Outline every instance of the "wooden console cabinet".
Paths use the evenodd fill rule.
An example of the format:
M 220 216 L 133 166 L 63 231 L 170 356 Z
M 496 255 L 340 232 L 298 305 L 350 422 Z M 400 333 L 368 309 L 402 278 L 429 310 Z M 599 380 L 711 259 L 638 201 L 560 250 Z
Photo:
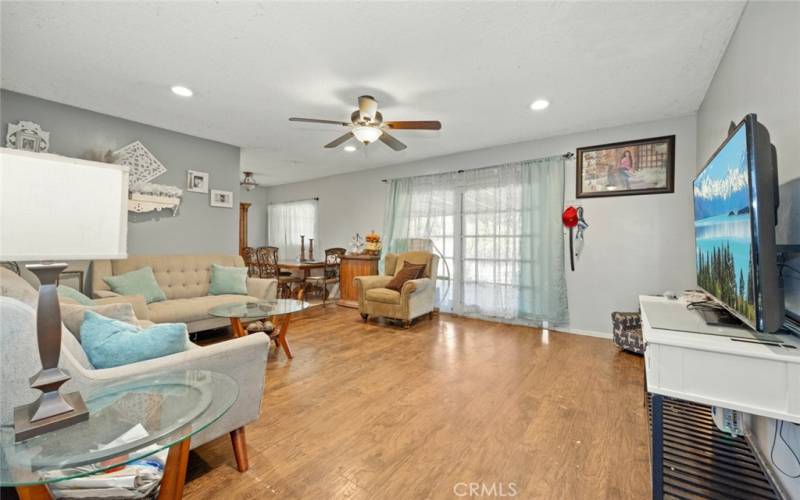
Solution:
M 354 278 L 360 276 L 378 275 L 378 265 L 380 257 L 376 256 L 360 255 L 342 255 L 340 274 L 340 298 L 337 305 L 348 307 L 358 308 L 358 299 L 357 290 L 354 282 Z

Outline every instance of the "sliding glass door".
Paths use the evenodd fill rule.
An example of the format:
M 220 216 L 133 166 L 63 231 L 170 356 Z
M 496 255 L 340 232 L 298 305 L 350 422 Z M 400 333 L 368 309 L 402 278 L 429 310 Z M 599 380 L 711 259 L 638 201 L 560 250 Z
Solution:
M 563 161 L 525 162 L 462 172 L 394 180 L 391 185 L 386 221 L 389 251 L 405 251 L 408 241 L 418 238 L 429 238 L 442 258 L 439 265 L 437 287 L 439 306 L 442 311 L 483 318 L 525 323 L 558 322 L 566 317 L 566 286 L 563 265 L 563 240 L 559 216 L 563 198 Z
M 486 315 L 507 319 L 517 318 L 517 309 L 520 297 L 522 261 L 521 245 L 531 236 L 523 234 L 521 220 L 521 188 L 518 183 L 481 188 L 468 188 L 463 191 L 461 220 L 462 272 L 460 278 L 461 300 L 459 312 L 469 315 Z
M 453 311 L 453 276 L 456 259 L 456 241 L 460 241 L 455 228 L 461 224 L 458 214 L 457 192 L 450 188 L 415 189 L 409 193 L 410 204 L 407 239 L 428 239 L 433 243 L 434 253 L 440 256 L 440 260 L 437 272 L 437 290 L 440 310 Z

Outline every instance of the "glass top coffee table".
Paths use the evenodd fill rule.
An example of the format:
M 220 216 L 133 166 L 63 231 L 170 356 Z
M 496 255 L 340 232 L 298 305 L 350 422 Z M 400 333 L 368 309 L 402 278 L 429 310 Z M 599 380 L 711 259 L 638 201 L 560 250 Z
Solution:
M 238 338 L 248 334 L 242 322 L 251 322 L 270 318 L 281 319 L 280 329 L 270 335 L 283 349 L 288 358 L 293 358 L 286 338 L 292 313 L 299 312 L 309 307 L 308 303 L 301 300 L 289 299 L 275 299 L 266 301 L 250 302 L 239 302 L 219 305 L 210 309 L 208 314 L 218 317 L 230 318 L 233 335 Z
M 202 370 L 186 370 L 161 374 L 136 377 L 124 381 L 97 385 L 80 391 L 90 412 L 88 420 L 16 443 L 12 424 L 0 427 L 0 486 L 17 488 L 21 498 L 37 498 L 48 493 L 43 485 L 103 472 L 149 456 L 169 447 L 169 451 L 161 486 L 160 499 L 179 498 L 182 494 L 191 436 L 211 425 L 229 410 L 238 397 L 239 387 L 235 380 L 224 374 Z M 128 438 L 124 444 L 111 444 L 127 433 Z

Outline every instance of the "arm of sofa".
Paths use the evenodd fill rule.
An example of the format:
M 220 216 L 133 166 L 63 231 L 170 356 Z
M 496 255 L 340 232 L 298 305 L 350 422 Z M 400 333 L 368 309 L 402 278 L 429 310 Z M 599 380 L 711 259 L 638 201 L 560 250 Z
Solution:
M 95 299 L 95 303 L 98 305 L 112 304 L 117 303 L 128 303 L 132 305 L 135 315 L 138 320 L 149 320 L 149 311 L 144 296 L 140 295 L 133 295 L 125 296 L 114 294 L 114 296 L 110 297 Z
M 277 296 L 277 280 L 273 279 L 257 278 L 248 277 L 246 283 L 248 295 L 254 297 L 261 299 L 275 299 Z
M 238 398 L 229 411 L 207 429 L 192 438 L 193 448 L 241 427 L 259 418 L 263 394 L 269 344 L 269 339 L 264 333 L 255 333 L 250 335 L 202 347 L 196 347 L 180 353 L 115 368 L 93 370 L 74 365 L 70 366 L 70 372 L 74 379 L 80 379 L 81 386 L 97 383 L 125 380 L 140 375 L 151 375 L 174 371 L 199 369 L 213 371 L 230 376 L 238 383 L 239 391 Z

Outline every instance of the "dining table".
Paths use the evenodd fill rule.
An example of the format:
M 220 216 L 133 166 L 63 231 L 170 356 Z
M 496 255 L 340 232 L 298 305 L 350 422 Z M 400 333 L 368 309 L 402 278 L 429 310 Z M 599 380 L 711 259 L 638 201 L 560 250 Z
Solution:
M 325 265 L 325 261 L 319 260 L 321 261 L 282 261 L 278 262 L 279 271 L 298 271 L 302 273 L 303 280 L 310 276 L 311 270 L 316 269 L 323 269 Z
M 308 260 L 301 261 L 297 260 L 291 261 L 279 261 L 278 264 L 279 272 L 283 272 L 287 271 L 292 273 L 297 272 L 301 273 L 301 285 L 295 289 L 292 295 L 297 299 L 302 300 L 304 295 L 306 279 L 310 276 L 313 269 L 324 269 L 325 263 L 324 261 Z

